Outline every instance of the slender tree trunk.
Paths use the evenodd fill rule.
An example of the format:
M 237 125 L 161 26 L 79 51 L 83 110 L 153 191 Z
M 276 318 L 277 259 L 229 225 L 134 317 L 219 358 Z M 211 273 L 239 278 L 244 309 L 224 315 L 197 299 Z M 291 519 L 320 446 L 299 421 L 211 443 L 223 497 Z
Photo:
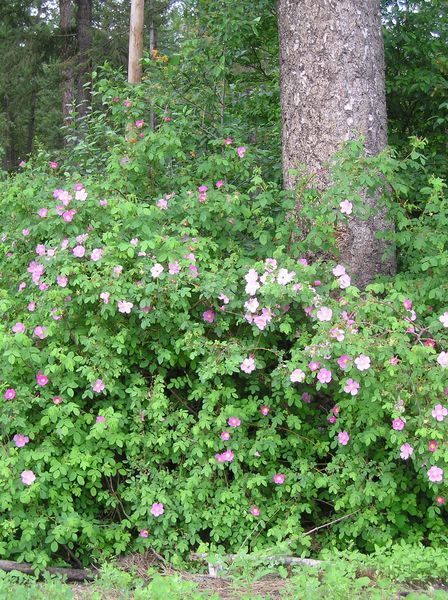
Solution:
M 128 83 L 140 83 L 142 76 L 141 60 L 143 55 L 143 39 L 144 17 L 144 0 L 131 0 L 130 26 L 129 45 L 128 74 Z
M 154 18 L 153 12 L 154 8 L 153 4 L 154 4 L 153 0 L 150 0 L 149 5 L 150 13 L 149 36 L 149 44 L 150 56 L 153 61 L 155 59 L 153 53 L 157 46 L 157 30 Z M 151 108 L 150 115 L 150 125 L 153 130 L 155 130 L 156 124 L 156 118 L 155 113 Z
M 34 74 L 31 92 L 30 110 L 30 114 L 28 123 L 27 138 L 27 149 L 26 151 L 28 155 L 32 152 L 34 135 L 35 130 L 36 116 L 36 109 L 38 92 L 38 88 L 36 80 L 37 74 Z
M 5 152 L 4 161 L 5 169 L 8 170 L 14 168 L 17 162 L 17 154 L 16 150 L 17 146 L 16 141 L 16 124 L 9 97 L 6 93 L 3 97 L 3 108 L 6 115 L 7 125 L 7 141 L 5 145 Z
M 342 142 L 364 135 L 366 152 L 373 155 L 381 151 L 387 143 L 387 120 L 386 116 L 384 55 L 379 0 L 278 0 L 281 73 L 281 94 L 283 121 L 283 171 L 285 188 L 293 189 L 295 181 L 289 170 L 304 164 L 316 177 L 322 187 L 328 184 L 328 177 L 324 167 L 329 158 L 338 150 Z M 379 273 L 392 274 L 395 270 L 394 256 L 381 260 L 386 244 L 375 239 L 375 232 L 392 227 L 381 212 L 368 221 L 351 218 L 341 249 L 342 259 L 358 285 L 363 287 Z M 373 206 L 376 198 L 365 198 L 365 202 Z
M 91 44 L 92 8 L 92 0 L 77 0 L 77 11 L 76 16 L 78 44 L 78 53 L 79 61 L 77 79 L 77 99 L 78 111 L 80 118 L 86 114 L 91 98 L 90 90 L 87 84 L 89 83 L 91 71 L 91 60 L 90 56 Z
M 74 89 L 73 54 L 74 42 L 73 38 L 74 32 L 72 26 L 73 11 L 72 8 L 72 0 L 59 0 L 60 20 L 60 29 L 63 37 L 62 56 L 62 107 L 63 125 L 70 123 L 70 114 L 74 100 Z

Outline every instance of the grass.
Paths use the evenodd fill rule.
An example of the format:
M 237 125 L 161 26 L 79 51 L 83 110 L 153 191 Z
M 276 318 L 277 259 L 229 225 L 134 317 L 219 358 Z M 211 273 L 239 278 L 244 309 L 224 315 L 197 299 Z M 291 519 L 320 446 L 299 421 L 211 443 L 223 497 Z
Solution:
M 39 581 L 34 578 L 17 573 L 0 573 L 0 600 L 145 600 L 265 600 L 315 600 L 321 598 L 328 600 L 346 600 L 359 599 L 386 600 L 405 597 L 409 600 L 448 600 L 448 554 L 441 549 L 404 546 L 397 546 L 388 550 L 382 550 L 368 557 L 355 552 L 324 555 L 322 564 L 317 567 L 302 566 L 291 568 L 280 565 L 263 565 L 262 558 L 257 562 L 247 560 L 244 556 L 223 568 L 221 577 L 212 578 L 204 574 L 187 571 L 176 571 L 165 564 L 163 573 L 152 564 L 143 565 L 141 557 L 135 559 L 135 564 L 127 560 L 126 569 L 120 568 L 115 564 L 107 564 L 103 566 L 96 581 L 90 584 L 78 584 L 70 585 L 56 578 L 49 578 Z

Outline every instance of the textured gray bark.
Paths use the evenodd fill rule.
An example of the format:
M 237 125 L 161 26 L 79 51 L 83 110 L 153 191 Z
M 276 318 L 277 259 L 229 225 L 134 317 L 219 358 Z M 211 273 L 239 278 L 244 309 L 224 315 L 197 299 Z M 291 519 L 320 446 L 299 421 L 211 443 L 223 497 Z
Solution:
M 293 189 L 295 181 L 288 171 L 302 164 L 315 174 L 322 187 L 328 183 L 325 163 L 339 149 L 342 142 L 364 135 L 366 152 L 374 156 L 387 145 L 387 125 L 384 74 L 384 55 L 379 0 L 279 0 L 278 6 L 280 39 L 281 93 L 283 124 L 283 171 L 285 188 Z M 352 218 L 340 244 L 342 259 L 358 286 L 363 287 L 379 273 L 391 274 L 395 273 L 395 257 L 382 260 L 385 244 L 375 239 L 375 232 L 392 227 L 383 214 L 379 214 L 367 221 Z M 364 198 L 368 204 L 375 205 L 375 198 Z

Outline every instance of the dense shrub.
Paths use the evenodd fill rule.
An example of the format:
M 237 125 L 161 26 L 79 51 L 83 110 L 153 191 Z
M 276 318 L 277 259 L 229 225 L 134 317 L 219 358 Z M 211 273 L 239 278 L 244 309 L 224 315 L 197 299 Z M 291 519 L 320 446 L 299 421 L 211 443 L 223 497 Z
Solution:
M 0 211 L 2 222 L 0 312 L 1 383 L 0 552 L 6 559 L 45 562 L 49 557 L 86 562 L 134 548 L 152 547 L 161 553 L 182 555 L 197 547 L 236 551 L 242 548 L 258 549 L 287 541 L 292 554 L 352 543 L 368 551 L 398 539 L 428 543 L 447 539 L 444 502 L 448 458 L 446 388 L 448 306 L 440 289 L 433 299 L 415 258 L 412 274 L 374 284 L 362 295 L 340 264 L 305 259 L 307 251 L 331 250 L 338 225 L 350 211 L 361 212 L 359 189 L 383 186 L 386 176 L 397 193 L 406 193 L 401 172 L 405 166 L 388 153 L 374 159 L 361 159 L 360 145 L 352 144 L 334 168 L 334 186 L 323 196 L 304 184 L 302 193 L 306 201 L 299 232 L 288 215 L 295 202 L 259 176 L 251 151 L 228 140 L 215 141 L 216 150 L 188 172 L 174 123 L 166 122 L 154 133 L 134 115 L 125 137 L 112 130 L 104 171 L 87 162 L 82 176 L 72 165 L 58 166 L 41 157 L 3 185 Z M 426 260 L 440 283 L 446 273 L 443 184 L 434 177 L 426 191 L 435 207 L 423 217 L 439 233 L 438 260 Z M 414 222 L 398 207 L 399 244 L 409 249 L 415 241 Z

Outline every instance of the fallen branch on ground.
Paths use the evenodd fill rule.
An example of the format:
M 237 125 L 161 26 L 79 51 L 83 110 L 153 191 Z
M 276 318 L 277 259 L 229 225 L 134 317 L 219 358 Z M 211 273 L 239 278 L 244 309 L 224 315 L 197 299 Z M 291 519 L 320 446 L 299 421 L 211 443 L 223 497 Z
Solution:
M 192 560 L 202 561 L 207 562 L 210 576 L 217 577 L 221 569 L 222 571 L 222 561 L 234 561 L 237 559 L 244 559 L 253 562 L 258 562 L 291 565 L 319 566 L 325 562 L 319 560 L 286 556 L 275 556 L 249 555 L 227 554 L 220 557 L 221 561 L 213 562 L 209 562 L 209 555 L 205 553 L 193 553 L 190 555 Z
M 95 577 L 95 572 L 90 570 L 66 568 L 60 567 L 47 567 L 44 571 L 53 574 L 58 574 L 64 576 L 69 581 L 78 581 L 93 580 Z M 20 563 L 12 561 L 0 560 L 0 569 L 7 572 L 16 571 L 31 575 L 35 575 L 36 569 L 32 564 L 26 563 Z

